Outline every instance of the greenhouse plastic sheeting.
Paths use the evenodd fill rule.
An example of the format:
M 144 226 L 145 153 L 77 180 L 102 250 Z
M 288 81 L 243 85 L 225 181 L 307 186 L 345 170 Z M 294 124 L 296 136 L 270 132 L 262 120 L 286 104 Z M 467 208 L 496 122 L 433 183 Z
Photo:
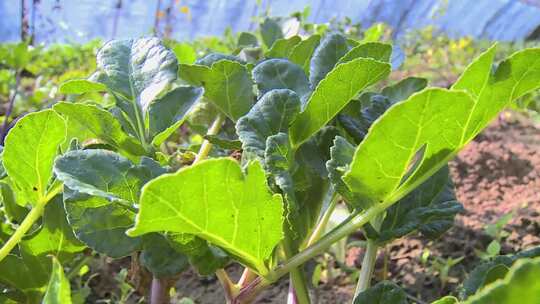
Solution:
M 221 35 L 228 26 L 235 32 L 255 29 L 252 16 L 261 15 L 269 7 L 272 16 L 286 16 L 295 11 L 301 11 L 308 5 L 312 8 L 309 21 L 319 23 L 326 22 L 333 18 L 349 17 L 355 22 L 360 22 L 365 27 L 377 22 L 385 22 L 393 27 L 397 36 L 403 35 L 407 30 L 420 28 L 431 25 L 453 37 L 467 36 L 497 40 L 523 40 L 540 26 L 540 0 L 342 0 L 318 0 L 314 1 L 300 0 L 262 0 L 258 5 L 256 0 L 161 0 L 161 9 L 173 4 L 174 10 L 171 15 L 172 37 L 181 40 L 210 35 Z M 154 23 L 157 0 L 122 0 L 122 9 L 116 10 L 117 0 L 39 0 L 33 12 L 30 0 L 27 2 L 29 19 L 34 21 L 35 35 L 36 39 L 43 42 L 58 41 L 84 41 L 94 38 L 108 39 L 113 38 L 135 37 L 151 34 Z M 19 39 L 20 27 L 20 0 L 0 0 L 0 41 L 12 41 Z M 181 6 L 189 7 L 189 13 L 179 11 Z M 115 16 L 118 16 L 115 34 L 114 29 Z

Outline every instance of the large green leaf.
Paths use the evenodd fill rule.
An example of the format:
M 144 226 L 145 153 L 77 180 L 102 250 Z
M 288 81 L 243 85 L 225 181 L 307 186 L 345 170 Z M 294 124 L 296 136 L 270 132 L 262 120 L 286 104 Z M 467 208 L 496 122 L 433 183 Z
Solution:
M 295 45 L 289 56 L 289 60 L 294 63 L 302 67 L 305 73 L 305 74 L 309 76 L 310 70 L 310 64 L 312 55 L 320 42 L 321 36 L 316 34 L 311 36 Z
M 112 203 L 104 198 L 92 196 L 65 188 L 64 191 L 64 205 L 68 218 L 70 224 L 77 238 L 89 247 L 98 252 L 113 258 L 117 258 L 129 255 L 136 250 L 140 250 L 142 246 L 142 242 L 141 238 L 131 238 L 126 235 L 126 230 L 133 225 L 135 217 L 135 213 L 118 204 Z
M 294 36 L 286 39 L 285 38 L 276 40 L 268 51 L 265 55 L 266 58 L 288 58 L 292 52 L 295 46 L 303 40 L 298 36 Z
M 367 136 L 357 148 L 350 170 L 344 177 L 346 184 L 355 192 L 362 196 L 367 206 L 381 202 L 391 203 L 404 196 L 443 166 L 489 122 L 507 103 L 540 86 L 540 49 L 531 49 L 516 53 L 501 64 L 494 74 L 490 70 L 494 52 L 493 48 L 483 54 L 470 65 L 456 85 L 457 88 L 470 88 L 470 94 L 462 91 L 438 89 L 427 89 L 392 107 L 372 126 Z M 483 89 L 474 87 L 483 80 Z M 474 92 L 481 92 L 475 98 Z M 411 165 L 414 170 L 409 173 Z
M 168 88 L 177 76 L 178 63 L 173 52 L 165 48 L 158 38 L 139 38 L 141 39 L 117 40 L 111 41 L 104 45 L 99 51 L 97 55 L 97 71 L 91 78 L 92 81 L 100 82 L 106 85 L 108 89 L 120 95 L 141 109 L 144 113 L 152 101 Z
M 4 166 L 14 185 L 16 190 L 21 194 L 24 199 L 17 201 L 21 204 L 29 203 L 33 205 L 44 200 L 47 193 L 47 188 L 52 177 L 52 168 L 54 160 L 59 150 L 60 145 L 65 141 L 66 133 L 66 125 L 64 120 L 56 113 L 52 110 L 45 110 L 27 115 L 18 121 L 8 134 L 6 138 L 3 159 Z
M 464 210 L 461 204 L 456 200 L 453 188 L 453 184 L 449 175 L 449 171 L 446 165 L 421 185 L 391 207 L 388 210 L 379 232 L 379 236 L 377 240 L 380 242 L 388 242 L 401 237 L 418 230 L 425 236 L 433 239 L 439 236 L 447 230 L 453 225 L 455 215 Z
M 385 96 L 393 104 L 406 99 L 410 97 L 414 93 L 419 91 L 423 89 L 427 86 L 427 80 L 423 78 L 412 77 L 408 77 L 400 81 L 395 84 L 386 87 L 382 90 L 381 95 Z
M 180 76 L 191 84 L 196 85 L 202 85 L 205 90 L 204 96 L 211 101 L 224 113 L 231 119 L 235 121 L 248 112 L 254 102 L 253 84 L 247 68 L 241 63 L 227 59 L 222 59 L 212 63 L 210 67 L 201 64 L 185 65 L 180 65 Z
M 317 223 L 324 202 L 329 199 L 329 190 L 328 173 L 325 167 L 325 163 L 330 159 L 330 148 L 334 139 L 338 132 L 335 128 L 326 126 L 313 136 L 296 151 L 294 166 L 290 165 L 290 171 L 293 176 L 295 195 L 295 207 L 290 208 L 293 213 L 287 217 L 294 231 L 293 240 L 298 245 L 305 241 Z
M 185 270 L 189 265 L 187 257 L 175 249 L 164 236 L 157 233 L 151 233 L 143 237 L 143 250 L 140 256 L 141 263 L 156 277 L 170 277 L 178 274 Z
M 299 97 L 303 98 L 311 92 L 309 81 L 301 67 L 285 59 L 271 59 L 262 62 L 255 67 L 252 72 L 253 78 L 259 91 L 259 95 L 261 96 L 273 89 L 289 89 L 295 92 Z
M 391 282 L 387 281 L 382 281 L 362 292 L 358 294 L 355 298 L 353 302 L 355 304 L 407 304 L 407 297 L 405 292 L 398 286 Z
M 152 143 L 156 146 L 158 146 L 166 140 L 185 120 L 188 114 L 193 108 L 196 103 L 201 97 L 204 89 L 186 86 L 181 87 L 178 87 L 170 91 L 165 95 L 151 104 L 148 111 L 149 128 L 150 138 L 152 138 Z
M 340 64 L 325 77 L 319 84 L 309 99 L 306 108 L 297 118 L 294 122 L 291 128 L 291 140 L 293 147 L 297 147 L 324 126 L 332 119 L 346 106 L 349 101 L 361 92 L 365 88 L 385 78 L 390 72 L 390 64 L 367 58 L 358 58 L 346 63 Z
M 178 63 L 183 64 L 191 64 L 195 62 L 197 58 L 197 53 L 193 46 L 191 44 L 187 43 L 177 43 L 172 46 L 172 50 L 174 53 L 178 61 Z
M 103 92 L 107 90 L 107 87 L 103 84 L 98 82 L 94 82 L 86 79 L 75 79 L 64 82 L 59 88 L 60 93 L 65 94 L 80 94 L 94 92 Z
M 331 71 L 338 62 L 350 49 L 346 38 L 340 34 L 329 34 L 322 39 L 316 49 L 315 49 L 311 58 L 310 65 L 309 79 L 313 88 L 317 86 L 320 81 L 325 78 L 327 74 Z
M 336 64 L 347 62 L 357 58 L 371 58 L 380 61 L 385 62 L 389 62 L 392 52 L 392 46 L 388 44 L 376 42 L 366 42 L 368 43 L 363 43 L 356 46 L 351 49 L 344 55 L 339 60 Z
M 54 111 L 58 112 L 66 119 L 68 127 L 68 140 L 71 140 L 71 137 L 76 138 L 81 142 L 89 140 L 98 140 L 110 145 L 115 148 L 129 155 L 139 156 L 145 154 L 145 151 L 138 141 L 124 132 L 118 120 L 109 112 L 94 105 L 76 103 L 60 102 L 53 107 Z
M 257 47 L 259 43 L 257 37 L 253 34 L 249 32 L 241 32 L 238 37 L 237 44 L 239 48 L 252 47 Z
M 264 22 L 261 24 L 260 29 L 262 39 L 265 45 L 269 48 L 273 45 L 276 40 L 283 38 L 283 33 L 280 25 L 276 21 L 271 18 L 265 18 Z
M 231 55 L 219 53 L 211 53 L 197 60 L 195 63 L 196 66 L 199 65 L 210 67 L 215 63 L 222 60 L 225 60 L 237 62 L 241 64 L 245 64 L 244 63 L 239 57 Z
M 4 214 L 11 223 L 15 223 L 17 224 L 22 222 L 29 211 L 28 209 L 19 205 L 16 200 L 15 194 L 9 184 L 5 182 L 0 182 L 0 191 L 1 205 L 3 208 Z
M 74 253 L 80 252 L 86 248 L 75 236 L 71 227 L 66 218 L 66 213 L 63 207 L 62 199 L 61 195 L 57 195 L 52 201 L 48 203 L 45 209 L 42 220 L 42 227 L 29 237 L 24 239 L 20 245 L 29 254 L 36 256 L 43 256 L 51 254 L 55 256 L 62 261 L 64 261 L 71 257 Z
M 342 179 L 343 175 L 347 172 L 349 164 L 351 163 L 354 153 L 355 147 L 344 138 L 338 135 L 334 140 L 334 143 L 330 150 L 331 159 L 326 164 L 329 179 L 333 185 L 336 192 L 340 194 L 347 203 L 356 208 L 362 208 L 361 200 L 355 197 L 354 193 L 349 189 Z
M 540 257 L 540 247 L 536 247 L 531 249 L 520 252 L 514 255 L 510 255 L 498 256 L 488 261 L 482 263 L 478 265 L 470 272 L 460 288 L 460 298 L 465 299 L 474 294 L 489 283 L 490 275 L 494 269 L 500 268 L 502 266 L 508 269 L 510 267 L 519 259 Z
M 39 257 L 28 254 L 21 250 L 22 255 L 18 256 L 11 254 L 7 255 L 0 263 L 0 282 L 8 286 L 23 292 L 29 303 L 39 302 L 38 301 L 45 289 L 50 276 L 51 266 L 50 259 L 44 256 L 39 256 Z
M 175 233 L 173 234 L 168 234 L 167 236 L 171 246 L 188 257 L 189 263 L 194 267 L 200 275 L 209 275 L 214 273 L 217 269 L 222 268 L 229 262 L 229 258 L 225 252 L 219 248 L 210 244 L 205 240 L 190 234 Z
M 288 135 L 285 133 L 280 132 L 267 138 L 266 143 L 266 149 L 264 153 L 264 167 L 267 174 L 270 178 L 271 183 L 276 185 L 283 193 L 287 208 L 286 214 L 288 219 L 291 219 L 298 210 L 298 207 L 295 196 L 295 187 L 291 173 L 294 168 L 293 162 L 294 158 L 290 145 Z
M 71 151 L 57 158 L 55 162 L 54 171 L 58 179 L 62 181 L 64 185 L 73 190 L 91 195 L 105 198 L 113 201 L 116 200 L 129 203 L 136 203 L 138 200 L 139 192 L 143 184 L 163 171 L 155 175 L 147 167 L 134 165 L 131 161 L 112 151 L 96 149 L 97 150 L 79 150 Z
M 113 257 L 119 257 L 127 255 L 139 248 L 141 241 L 137 238 L 131 238 L 125 235 L 126 229 L 133 225 L 134 219 L 133 205 L 139 201 L 140 190 L 146 182 L 164 173 L 164 169 L 152 160 L 145 158 L 141 159 L 141 164 L 136 165 L 127 159 L 113 152 L 105 150 L 75 150 L 67 153 L 57 158 L 54 169 L 59 180 L 63 181 L 65 186 L 64 201 L 69 221 L 77 237 L 87 245 L 97 251 Z
M 264 153 L 266 149 L 266 143 L 268 138 L 281 132 L 287 133 L 290 125 L 300 111 L 301 103 L 297 94 L 291 90 L 285 89 L 276 89 L 268 92 L 255 104 L 248 114 L 238 120 L 236 127 L 237 133 L 242 143 L 242 147 L 245 152 L 254 154 L 264 160 Z
M 65 276 L 63 268 L 59 261 L 53 257 L 52 260 L 52 270 L 50 279 L 43 299 L 42 304 L 72 304 L 71 295 L 71 289 L 69 280 Z
M 258 162 L 250 163 L 244 175 L 238 163 L 232 159 L 221 158 L 203 161 L 193 166 L 182 169 L 174 174 L 165 175 L 154 180 L 144 187 L 135 227 L 128 231 L 129 235 L 136 236 L 151 232 L 167 231 L 194 234 L 219 246 L 259 273 L 264 275 L 269 269 L 265 263 L 282 237 L 283 211 L 281 197 L 270 193 L 267 187 L 265 174 Z
M 464 304 L 490 304 L 494 303 L 515 304 L 534 304 L 538 303 L 538 296 L 540 293 L 540 282 L 538 279 L 538 273 L 540 273 L 540 258 L 521 260 L 511 267 L 510 271 L 503 280 L 498 280 L 484 288 L 477 294 L 469 298 Z
M 361 95 L 361 103 L 356 111 L 349 111 L 345 114 L 340 114 L 338 118 L 341 124 L 350 136 L 358 143 L 363 140 L 372 124 L 385 112 L 393 105 L 398 102 L 406 99 L 412 94 L 425 88 L 427 84 L 427 80 L 420 78 L 410 77 L 400 81 L 393 85 L 385 87 L 380 94 L 372 93 L 365 93 Z M 359 106 L 356 104 L 351 104 L 351 106 Z

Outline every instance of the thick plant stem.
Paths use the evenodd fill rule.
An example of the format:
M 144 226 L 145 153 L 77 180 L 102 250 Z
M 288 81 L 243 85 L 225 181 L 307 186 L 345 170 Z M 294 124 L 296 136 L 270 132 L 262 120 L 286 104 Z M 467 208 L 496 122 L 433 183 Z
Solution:
M 286 263 L 272 271 L 265 276 L 267 281 L 274 282 L 286 274 L 293 268 L 298 266 L 306 262 L 310 259 L 325 251 L 330 246 L 342 238 L 347 236 L 357 230 L 383 212 L 397 200 L 388 200 L 372 207 L 366 211 L 352 216 L 351 219 L 344 222 L 322 237 L 321 239 L 305 249 L 288 260 Z
M 215 273 L 225 293 L 226 301 L 227 303 L 231 303 L 234 297 L 238 292 L 239 289 L 237 288 L 235 284 L 233 284 L 228 275 L 224 269 L 217 269 Z
M 364 291 L 369 288 L 377 257 L 379 246 L 375 240 L 367 239 L 366 253 L 365 254 L 362 263 L 359 277 L 354 296 L 355 297 L 360 293 Z M 379 231 L 382 223 L 383 218 L 382 214 L 375 216 L 375 218 L 370 222 L 375 230 Z
M 31 228 L 34 223 L 42 216 L 46 205 L 51 199 L 59 193 L 62 189 L 61 185 L 57 185 L 57 186 L 50 190 L 45 197 L 42 197 L 37 203 L 30 211 L 20 225 L 7 241 L 0 249 L 0 261 L 2 261 L 12 250 L 21 240 L 24 236 Z
M 151 290 L 150 295 L 150 304 L 165 304 L 169 303 L 169 288 L 166 279 L 162 278 L 158 278 L 154 276 L 152 280 Z
M 27 215 L 19 227 L 15 231 L 8 240 L 3 246 L 0 250 L 0 261 L 2 261 L 21 240 L 24 235 L 28 232 L 32 226 L 42 215 L 44 211 L 47 202 L 40 202 L 33 207 Z
M 193 163 L 194 164 L 206 158 L 211 150 L 213 145 L 212 143 L 205 139 L 202 144 L 198 153 Z M 225 119 L 224 115 L 222 114 L 218 114 L 216 118 L 207 132 L 207 135 L 216 135 L 218 134 Z
M 372 240 L 368 240 L 365 254 L 362 263 L 358 282 L 356 288 L 354 298 L 360 293 L 364 291 L 369 288 L 377 256 L 378 246 L 376 242 Z
M 338 195 L 334 194 L 334 195 L 330 203 L 330 204 L 321 218 L 313 232 L 310 237 L 306 245 L 306 248 L 310 246 L 318 240 L 323 234 L 330 219 L 333 212 L 334 211 L 338 201 Z
M 241 277 L 236 285 L 241 288 L 247 285 L 252 282 L 256 277 L 257 279 L 257 274 L 250 269 L 249 268 L 245 268 L 243 273 L 242 273 Z
M 289 297 L 292 301 L 287 302 L 290 304 L 309 304 L 310 302 L 309 292 L 302 265 L 298 265 L 300 266 L 295 267 L 290 270 L 290 280 Z M 285 236 L 285 240 L 283 242 L 283 247 L 285 255 L 287 259 L 294 255 L 296 253 L 293 247 L 292 241 L 289 236 Z M 291 292 L 293 297 L 291 299 Z

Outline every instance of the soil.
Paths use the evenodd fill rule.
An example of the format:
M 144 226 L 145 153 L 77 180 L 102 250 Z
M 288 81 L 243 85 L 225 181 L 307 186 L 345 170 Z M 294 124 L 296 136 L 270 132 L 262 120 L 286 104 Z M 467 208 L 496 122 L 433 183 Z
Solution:
M 516 213 L 504 229 L 509 235 L 502 240 L 501 254 L 512 253 L 540 245 L 540 161 L 540 127 L 521 115 L 511 112 L 505 112 L 461 152 L 450 164 L 457 197 L 465 208 L 465 212 L 456 217 L 455 225 L 438 240 L 430 241 L 417 236 L 410 236 L 393 242 L 380 252 L 377 263 L 377 269 L 384 269 L 385 253 L 388 253 L 386 271 L 375 272 L 374 282 L 387 277 L 406 289 L 411 303 L 428 303 L 443 295 L 456 294 L 456 289 L 465 276 L 480 260 L 477 251 L 486 249 L 492 238 L 484 232 L 486 224 L 492 223 L 509 212 Z M 224 303 L 224 297 L 219 283 L 215 277 L 199 277 L 196 273 L 189 271 L 182 274 L 176 285 L 176 294 L 171 301 L 178 303 L 182 297 L 189 297 L 196 303 L 204 304 L 215 303 Z M 354 292 L 353 276 L 345 271 L 336 270 L 337 274 L 330 279 L 324 279 L 313 292 L 313 303 L 349 303 Z M 288 281 L 284 279 L 261 294 L 256 303 L 286 303 Z M 462 259 L 459 263 L 450 269 L 448 279 L 442 283 L 439 269 L 433 266 L 434 259 Z M 363 249 L 353 247 L 348 251 L 346 262 L 347 267 L 359 267 L 363 256 Z M 226 271 L 236 280 L 240 276 L 241 268 L 232 264 Z M 428 263 L 421 263 L 421 257 L 424 252 L 429 252 Z M 317 259 L 332 262 L 332 259 L 328 257 Z M 362 235 L 354 235 L 352 239 L 358 239 Z

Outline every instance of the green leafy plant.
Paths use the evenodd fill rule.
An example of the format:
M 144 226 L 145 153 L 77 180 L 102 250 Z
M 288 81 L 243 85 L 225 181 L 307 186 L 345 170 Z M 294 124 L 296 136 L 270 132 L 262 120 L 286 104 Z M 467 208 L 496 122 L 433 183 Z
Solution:
M 508 232 L 504 230 L 505 226 L 510 222 L 515 215 L 515 212 L 511 212 L 504 215 L 499 218 L 493 223 L 487 224 L 484 230 L 486 234 L 490 236 L 493 240 L 489 243 L 485 251 L 476 250 L 476 254 L 483 259 L 487 259 L 492 258 L 499 255 L 501 250 L 501 243 L 503 239 L 509 236 Z
M 446 164 L 510 102 L 540 87 L 540 49 L 528 49 L 515 53 L 493 69 L 495 47 L 491 47 L 472 62 L 451 89 L 429 88 L 425 79 L 408 78 L 382 88 L 377 85 L 391 74 L 391 45 L 370 40 L 356 41 L 334 32 L 321 37 L 264 38 L 271 45 L 260 60 L 247 61 L 234 55 L 215 53 L 179 64 L 175 54 L 155 38 L 110 41 L 97 53 L 96 70 L 89 78 L 67 81 L 61 89 L 70 94 L 107 93 L 115 103 L 105 108 L 98 104 L 63 102 L 20 119 L 9 132 L 3 152 L 6 186 L 14 192 L 19 214 L 5 208 L 1 216 L 15 218 L 27 212 L 20 224 L 1 228 L 0 281 L 8 287 L 10 298 L 28 302 L 54 297 L 68 303 L 69 292 L 60 266 L 72 263 L 73 256 L 87 248 L 113 258 L 132 256 L 153 276 L 148 298 L 151 303 L 167 303 L 172 279 L 191 265 L 202 275 L 215 273 L 223 286 L 228 303 L 251 303 L 263 289 L 288 274 L 291 280 L 290 298 L 293 303 L 310 303 L 304 264 L 352 233 L 361 229 L 366 239 L 366 252 L 359 275 L 355 304 L 378 298 L 406 301 L 399 287 L 387 282 L 370 287 L 378 249 L 393 240 L 417 232 L 434 239 L 452 226 L 454 216 L 463 209 L 455 197 Z M 352 213 L 327 233 L 325 227 L 339 197 Z M 224 268 L 231 260 L 246 267 L 239 282 L 233 283 Z M 187 150 L 196 153 L 191 162 L 177 162 L 175 157 Z M 21 274 L 32 276 L 32 280 L 21 280 Z M 195 135 L 205 139 L 201 142 L 192 141 Z M 47 254 L 55 257 L 52 267 Z

